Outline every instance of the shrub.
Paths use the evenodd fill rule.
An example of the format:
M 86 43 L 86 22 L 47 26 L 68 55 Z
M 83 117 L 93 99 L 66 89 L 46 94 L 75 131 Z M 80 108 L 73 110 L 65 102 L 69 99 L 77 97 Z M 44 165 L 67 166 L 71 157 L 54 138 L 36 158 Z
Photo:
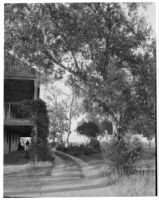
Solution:
M 86 145 L 84 146 L 82 151 L 84 155 L 88 156 L 92 154 L 92 150 L 90 146 L 88 145 Z
M 60 144 L 56 149 L 60 151 L 61 151 L 65 152 L 67 149 L 63 144 Z
M 67 147 L 62 146 L 64 145 L 60 145 L 57 149 L 57 150 L 65 152 L 70 154 L 74 156 L 78 156 L 82 154 L 89 156 L 89 155 L 97 153 L 100 151 L 100 143 L 95 139 L 93 139 L 89 144 L 73 145 L 71 144 Z
M 139 140 L 138 138 L 132 138 L 128 136 L 125 136 L 125 137 L 119 140 L 118 141 L 115 137 L 111 140 L 109 148 L 107 149 L 111 163 L 113 167 L 119 174 L 132 174 L 137 160 L 140 158 L 142 150 L 142 144 Z
M 96 123 L 95 123 L 91 121 L 87 122 L 83 122 L 82 124 L 78 125 L 77 130 L 78 133 L 82 135 L 89 137 L 87 138 L 94 137 L 94 138 L 97 137 L 100 133 L 100 131 Z
M 95 138 L 93 138 L 91 139 L 89 144 L 92 149 L 93 149 L 95 153 L 99 153 L 101 151 L 101 147 L 100 142 Z

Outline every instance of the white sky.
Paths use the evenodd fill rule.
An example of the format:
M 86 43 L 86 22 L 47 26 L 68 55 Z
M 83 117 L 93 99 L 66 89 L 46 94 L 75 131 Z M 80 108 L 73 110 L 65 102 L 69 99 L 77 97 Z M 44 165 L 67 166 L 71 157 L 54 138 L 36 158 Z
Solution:
M 155 33 L 156 29 L 156 16 L 155 18 L 156 14 L 156 4 L 154 3 L 150 4 L 152 5 L 147 6 L 147 10 L 144 11 L 140 14 L 143 14 L 145 16 L 146 20 L 152 27 Z

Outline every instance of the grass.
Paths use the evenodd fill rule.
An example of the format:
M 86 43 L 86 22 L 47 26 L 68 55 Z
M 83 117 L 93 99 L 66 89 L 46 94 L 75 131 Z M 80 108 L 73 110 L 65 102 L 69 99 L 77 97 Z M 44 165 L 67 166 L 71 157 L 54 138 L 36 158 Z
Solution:
M 110 179 L 115 180 L 116 183 L 110 188 L 114 193 L 115 196 L 155 196 L 156 194 L 156 182 L 155 163 L 155 157 L 156 155 L 155 150 L 156 152 L 155 148 L 147 149 L 149 148 L 144 148 L 142 154 L 141 159 L 137 162 L 136 166 L 138 170 L 133 174 L 128 176 L 124 175 L 120 176 L 114 173 L 111 173 L 110 178 Z M 106 159 L 105 157 L 105 162 L 108 163 L 107 157 Z
M 116 183 L 109 189 L 114 192 L 114 196 L 155 196 L 156 194 L 155 182 L 156 180 L 154 171 L 149 173 L 140 174 L 136 174 L 129 176 L 123 176 L 116 178 Z
M 81 155 L 77 157 L 79 157 L 87 162 L 91 164 L 98 165 L 104 164 L 105 171 L 106 177 L 110 179 L 110 183 L 111 181 L 115 182 L 115 184 L 111 186 L 109 186 L 109 190 L 110 190 L 113 196 L 155 196 L 156 194 L 156 183 L 155 164 L 155 160 L 156 152 L 155 148 L 144 148 L 142 154 L 141 158 L 137 163 L 137 168 L 140 170 L 133 174 L 128 176 L 124 175 L 120 176 L 114 172 L 110 172 L 110 167 L 109 163 L 110 163 L 109 159 L 106 154 L 107 153 L 100 153 L 89 156 Z M 148 171 L 143 171 L 148 168 Z
M 154 148 L 144 148 L 142 154 L 142 159 L 144 160 L 153 159 L 156 155 L 156 149 Z

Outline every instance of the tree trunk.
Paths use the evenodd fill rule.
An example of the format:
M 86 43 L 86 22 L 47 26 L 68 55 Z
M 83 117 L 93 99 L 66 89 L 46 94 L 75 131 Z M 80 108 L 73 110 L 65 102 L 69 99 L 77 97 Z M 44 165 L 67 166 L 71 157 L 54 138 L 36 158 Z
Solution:
M 66 148 L 68 146 L 70 134 L 71 134 L 71 130 L 72 118 L 72 111 L 74 100 L 74 92 L 72 95 L 72 99 L 70 104 L 69 117 L 68 131 L 68 133 L 66 143 Z
M 150 150 L 151 148 L 152 139 L 150 139 L 152 138 L 148 139 L 148 144 Z

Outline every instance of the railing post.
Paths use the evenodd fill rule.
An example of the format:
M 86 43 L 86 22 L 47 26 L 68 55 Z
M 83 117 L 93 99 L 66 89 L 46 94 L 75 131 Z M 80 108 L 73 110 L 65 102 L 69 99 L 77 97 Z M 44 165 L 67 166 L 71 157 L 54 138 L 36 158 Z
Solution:
M 38 98 L 38 81 L 36 79 L 34 82 L 34 99 L 37 100 Z
M 7 118 L 10 119 L 11 117 L 11 104 L 9 102 L 9 109 Z

